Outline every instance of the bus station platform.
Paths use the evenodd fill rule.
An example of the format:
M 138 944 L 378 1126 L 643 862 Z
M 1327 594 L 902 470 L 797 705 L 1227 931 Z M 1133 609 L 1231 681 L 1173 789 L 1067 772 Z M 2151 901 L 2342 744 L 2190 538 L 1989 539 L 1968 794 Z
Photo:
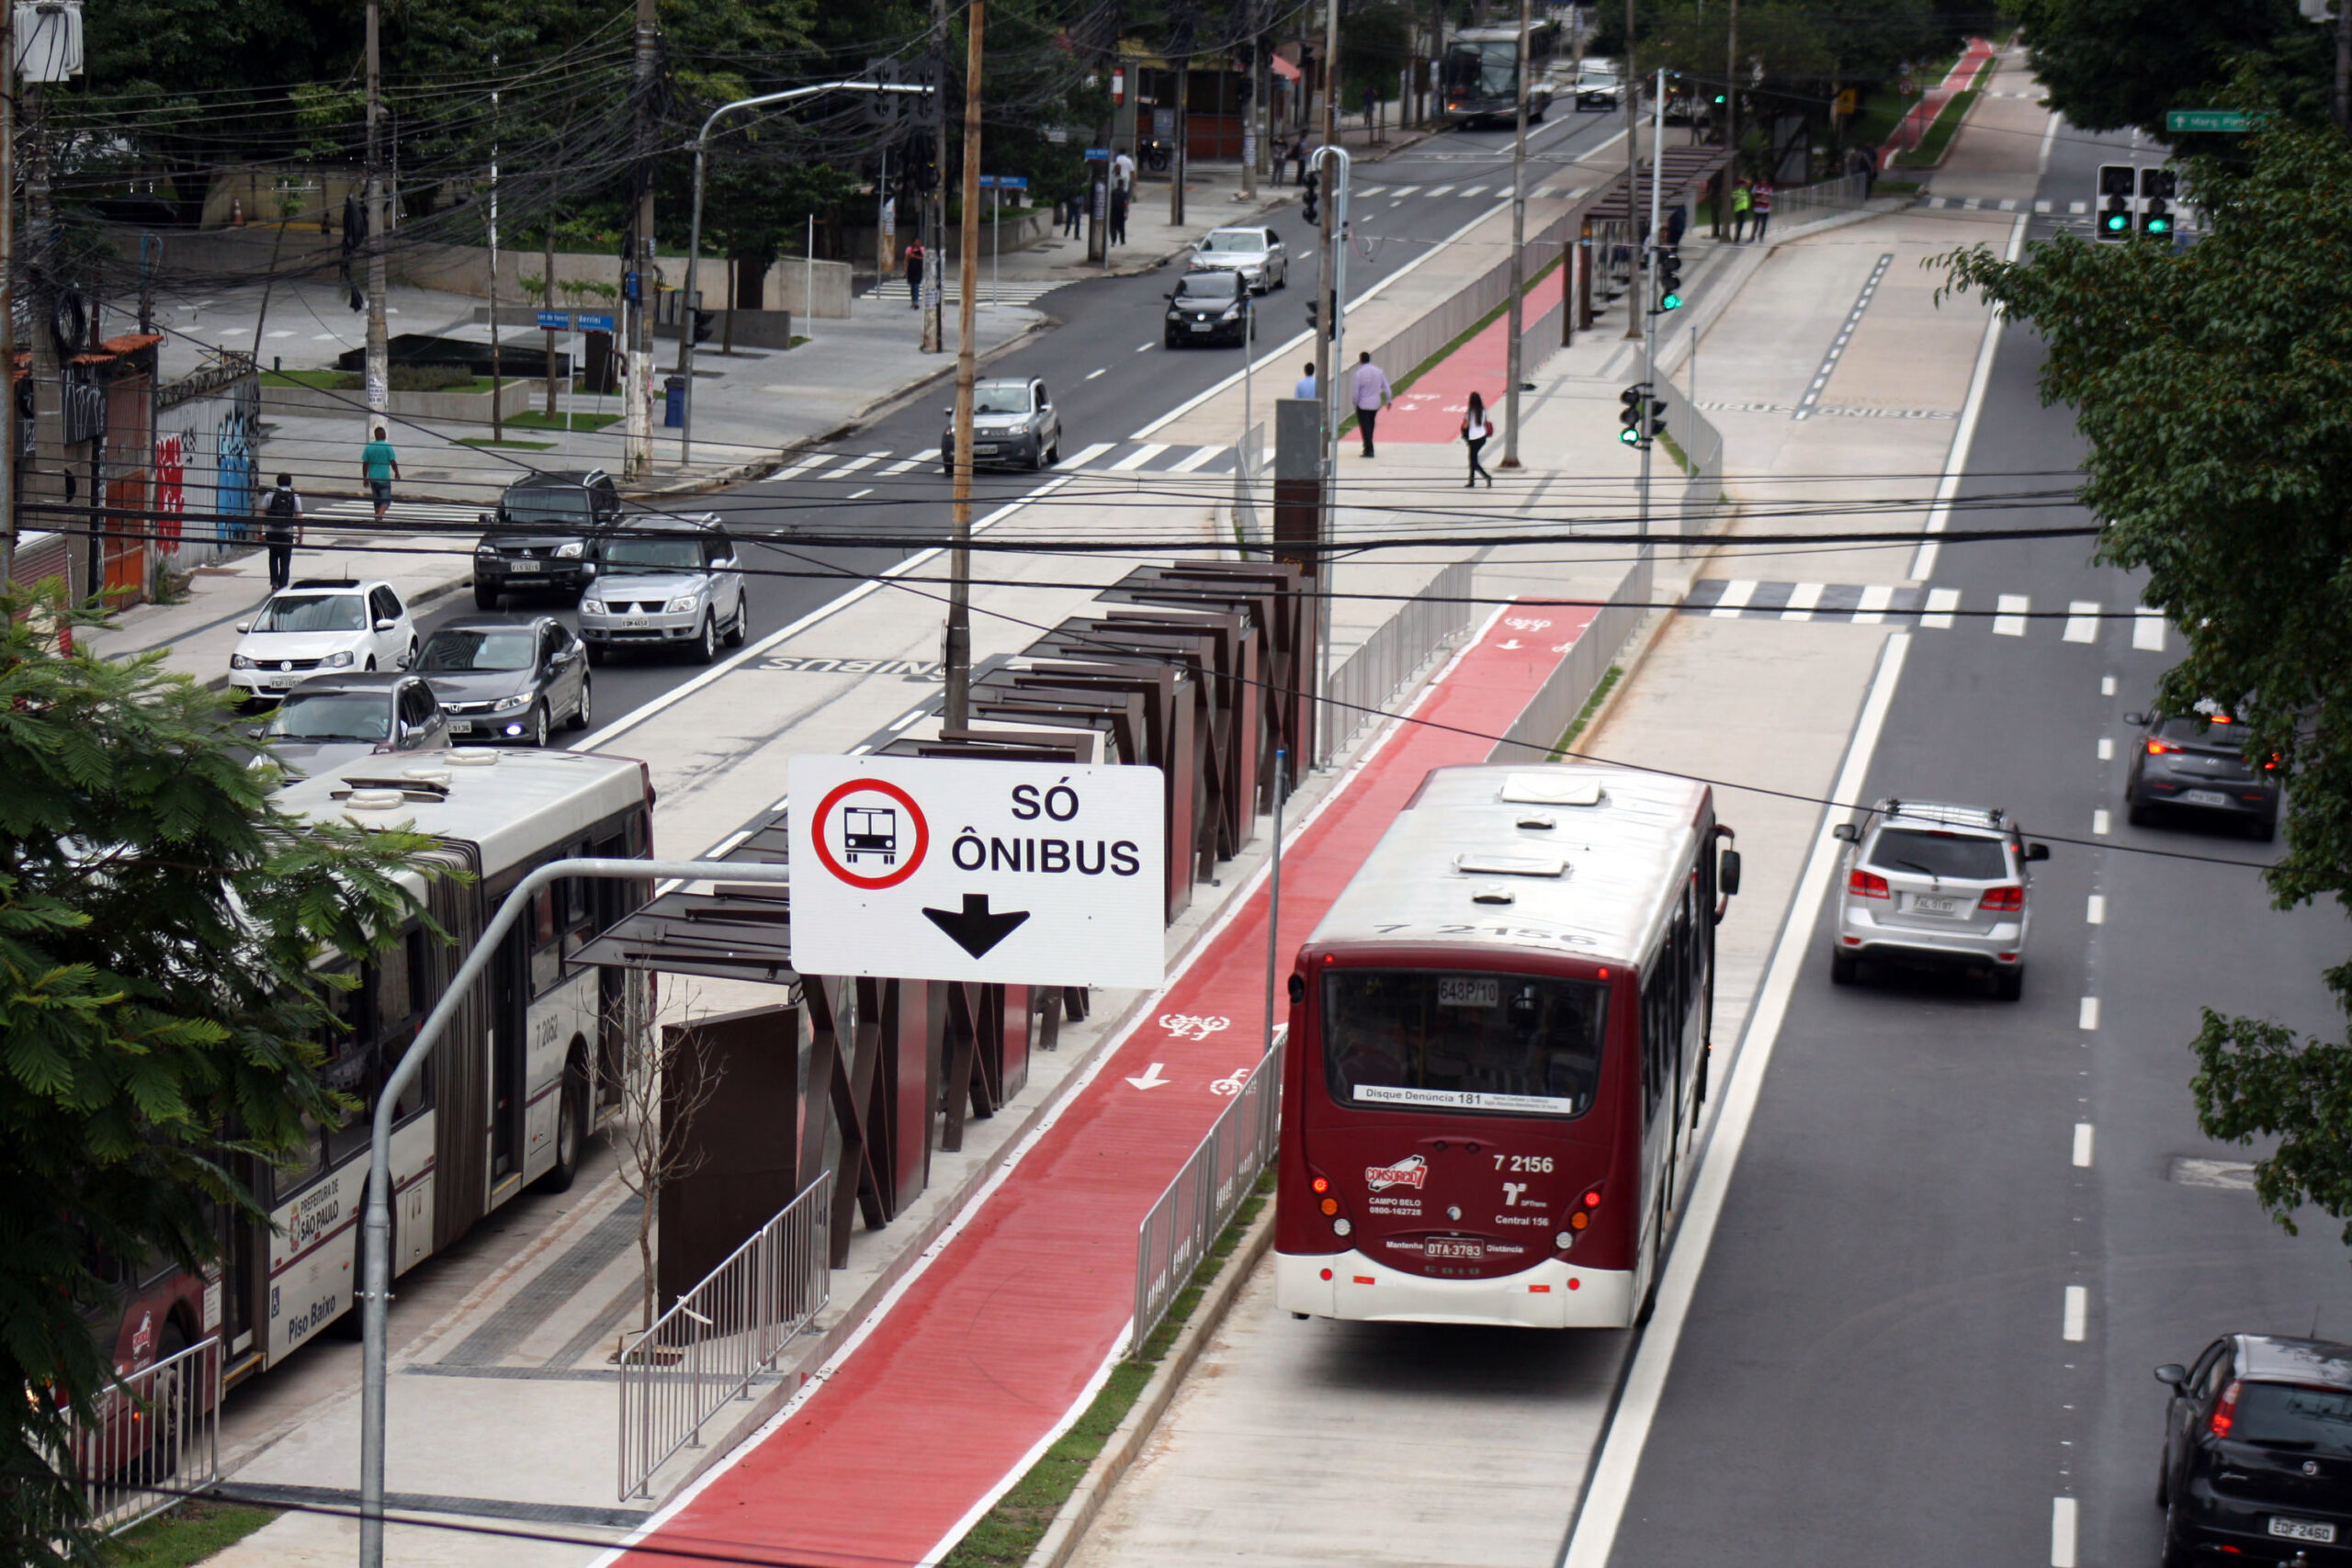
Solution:
M 1082 1412 L 1127 1346 L 1135 1289 L 1136 1227 L 1262 1054 L 1269 895 L 1262 878 L 1204 936 L 1060 1111 L 1007 1156 L 996 1188 L 911 1276 L 887 1314 L 870 1320 L 764 1430 L 666 1508 L 624 1556 L 628 1564 L 688 1563 L 715 1550 L 841 1568 L 936 1562 Z M 1293 954 L 1430 768 L 1485 761 L 1589 624 L 1593 612 L 1549 606 L 1532 615 L 1495 610 L 1396 724 L 1286 834 L 1278 954 Z

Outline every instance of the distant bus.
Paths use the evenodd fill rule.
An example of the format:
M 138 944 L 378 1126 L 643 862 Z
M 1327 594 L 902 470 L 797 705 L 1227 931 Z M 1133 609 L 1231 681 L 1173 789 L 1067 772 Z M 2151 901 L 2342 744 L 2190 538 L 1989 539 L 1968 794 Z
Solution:
M 1634 770 L 1572 764 L 1461 766 L 1432 771 L 1296 955 L 1279 1164 L 1276 1278 L 1279 1306 L 1301 1316 L 1556 1327 L 1624 1327 L 1646 1318 L 1707 1080 L 1717 921 L 1739 875 L 1707 787 Z
M 1440 112 L 1448 124 L 1465 127 L 1517 120 L 1519 29 L 1514 26 L 1464 28 L 1450 40 L 1442 59 Z M 1545 67 L 1555 50 L 1559 30 L 1555 23 L 1531 24 L 1528 109 L 1530 122 L 1540 122 L 1551 105 L 1552 90 L 1545 78 Z
M 643 762 L 568 751 L 477 750 L 379 758 L 382 777 L 360 765 L 289 786 L 277 798 L 293 815 L 414 828 L 441 840 L 434 857 L 473 881 L 412 879 L 411 891 L 455 942 L 443 943 L 412 919 L 361 972 L 357 989 L 333 994 L 346 1025 L 325 1039 L 324 1081 L 359 1100 L 362 1108 L 340 1127 L 315 1127 L 291 1168 L 243 1160 L 236 1171 L 268 1211 L 270 1225 L 221 1219 L 222 1262 L 200 1278 L 164 1263 L 109 1267 L 121 1309 L 115 1324 L 95 1325 L 126 1377 L 210 1336 L 220 1338 L 224 1385 L 273 1365 L 351 1311 L 360 1269 L 357 1249 L 376 1095 L 488 921 L 523 875 L 545 862 L 573 855 L 650 858 L 652 788 Z M 394 1274 L 456 1242 L 478 1221 L 533 1184 L 553 1191 L 569 1187 L 593 1128 L 616 1107 L 626 1036 L 649 1029 L 653 998 L 645 974 L 575 963 L 575 953 L 650 895 L 650 884 L 571 880 L 540 891 L 401 1104 L 392 1133 Z

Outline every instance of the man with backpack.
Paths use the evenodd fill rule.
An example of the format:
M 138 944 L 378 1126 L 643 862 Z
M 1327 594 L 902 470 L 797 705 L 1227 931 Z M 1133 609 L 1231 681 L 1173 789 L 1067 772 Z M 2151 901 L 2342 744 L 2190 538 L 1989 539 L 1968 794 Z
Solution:
M 290 473 L 278 473 L 276 487 L 266 494 L 262 507 L 272 592 L 288 587 L 290 581 L 292 555 L 301 537 L 302 502 L 294 488 Z

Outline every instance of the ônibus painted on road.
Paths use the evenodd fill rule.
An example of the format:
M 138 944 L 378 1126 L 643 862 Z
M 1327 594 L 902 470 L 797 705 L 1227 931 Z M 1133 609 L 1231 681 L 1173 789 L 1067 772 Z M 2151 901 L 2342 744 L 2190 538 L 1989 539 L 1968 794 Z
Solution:
M 1707 787 L 1639 771 L 1567 764 L 1459 766 L 1432 771 L 1300 951 L 1292 979 L 1276 1235 L 1278 1303 L 1297 1315 L 1558 1327 L 1623 1327 L 1645 1317 L 1706 1082 L 1717 923 L 1739 875 Z
M 357 988 L 332 993 L 345 1027 L 324 1038 L 323 1080 L 360 1102 L 343 1126 L 315 1128 L 292 1167 L 246 1161 L 238 1173 L 270 1213 L 268 1226 L 223 1218 L 221 1263 L 200 1278 L 164 1263 L 146 1269 L 109 1263 L 123 1310 L 112 1330 L 115 1364 L 127 1376 L 209 1335 L 220 1337 L 224 1383 L 271 1366 L 351 1310 L 359 1275 L 358 1244 L 376 1093 L 509 890 L 537 865 L 565 856 L 650 857 L 652 791 L 647 768 L 635 760 L 560 751 L 465 750 L 432 758 L 387 758 L 380 780 L 363 766 L 288 786 L 277 802 L 295 816 L 417 829 L 441 840 L 432 857 L 469 878 L 412 879 L 411 891 L 452 941 L 441 942 L 413 919 L 360 973 Z M 643 973 L 575 963 L 578 950 L 650 895 L 650 885 L 579 879 L 542 890 L 406 1095 L 392 1134 L 395 1274 L 458 1239 L 480 1219 L 532 1184 L 550 1192 L 569 1187 L 591 1132 L 616 1108 L 625 1040 L 649 1027 L 653 996 Z

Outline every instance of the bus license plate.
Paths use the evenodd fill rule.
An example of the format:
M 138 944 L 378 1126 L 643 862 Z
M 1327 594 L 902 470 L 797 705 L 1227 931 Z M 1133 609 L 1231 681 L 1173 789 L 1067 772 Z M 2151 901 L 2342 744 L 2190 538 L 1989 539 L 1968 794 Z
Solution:
M 2230 804 L 2227 795 L 2221 792 L 2206 790 L 2188 790 L 2179 797 L 2182 803 L 2196 807 L 2223 807 Z
M 1483 1241 L 1437 1238 L 1425 1243 L 1425 1256 L 1431 1258 L 1472 1260 L 1482 1260 L 1484 1254 Z
M 1913 912 L 1946 916 L 1956 914 L 1959 910 L 1959 899 L 1952 897 L 1928 897 L 1914 896 L 1912 902 Z
M 2271 1536 L 2332 1545 L 2336 1540 L 2336 1529 L 2334 1524 L 2273 1517 L 2268 1521 L 2268 1532 Z

